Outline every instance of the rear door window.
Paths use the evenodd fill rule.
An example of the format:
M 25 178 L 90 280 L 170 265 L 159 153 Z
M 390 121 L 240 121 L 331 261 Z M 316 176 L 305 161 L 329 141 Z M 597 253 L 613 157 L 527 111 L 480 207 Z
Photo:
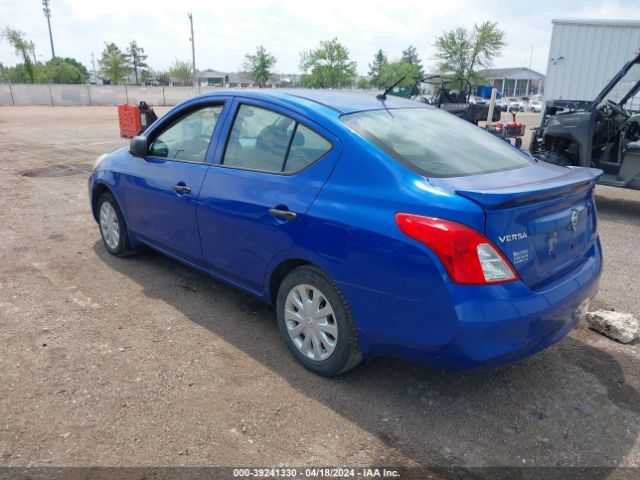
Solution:
M 274 173 L 295 173 L 305 168 L 316 161 L 330 150 L 332 146 L 330 142 L 309 128 L 289 117 L 264 108 L 246 104 L 242 104 L 239 108 L 230 133 L 222 164 L 227 166 L 244 169 Z
M 313 163 L 328 152 L 332 147 L 331 143 L 310 129 L 301 124 L 297 124 L 283 172 L 289 173 L 298 171 Z
M 521 168 L 530 164 L 529 157 L 504 141 L 478 127 L 451 114 L 435 108 L 428 107 L 397 109 L 375 110 L 343 115 L 341 119 L 347 126 L 398 161 L 426 176 L 437 177 L 450 177 L 483 174 Z

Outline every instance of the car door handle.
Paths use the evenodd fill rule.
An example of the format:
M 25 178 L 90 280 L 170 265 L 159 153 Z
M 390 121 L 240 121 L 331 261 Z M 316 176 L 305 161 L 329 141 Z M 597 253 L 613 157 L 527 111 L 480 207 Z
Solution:
M 183 184 L 179 183 L 173 186 L 172 185 L 172 190 L 178 193 L 183 194 L 190 194 L 191 192 L 191 188 Z
M 279 218 L 289 221 L 295 221 L 297 217 L 296 213 L 288 210 L 284 210 L 275 208 L 270 208 L 268 211 L 270 215 Z

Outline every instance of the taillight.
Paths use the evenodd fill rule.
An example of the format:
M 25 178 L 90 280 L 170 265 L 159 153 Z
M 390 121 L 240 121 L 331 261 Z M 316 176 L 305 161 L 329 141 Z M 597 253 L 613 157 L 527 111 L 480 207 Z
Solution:
M 509 262 L 488 238 L 475 230 L 465 225 L 459 223 L 436 218 L 404 213 L 399 213 L 395 215 L 396 224 L 404 234 L 422 243 L 433 251 L 443 264 L 452 280 L 456 283 L 463 284 L 489 284 L 506 282 L 515 280 L 519 277 Z

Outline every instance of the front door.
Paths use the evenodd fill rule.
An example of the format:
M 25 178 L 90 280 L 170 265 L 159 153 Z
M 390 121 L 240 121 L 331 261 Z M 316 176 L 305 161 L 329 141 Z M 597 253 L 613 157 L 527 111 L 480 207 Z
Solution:
M 340 144 L 337 138 L 314 123 L 258 101 L 251 103 L 240 103 L 237 107 L 225 150 L 220 153 L 220 160 L 209 169 L 201 191 L 198 212 L 204 259 L 211 270 L 247 287 L 258 291 L 262 290 L 265 272 L 271 260 L 280 252 L 292 246 L 297 232 L 309 207 L 326 181 L 340 153 Z
M 150 138 L 149 155 L 143 158 L 134 157 L 128 170 L 124 190 L 127 207 L 129 228 L 140 240 L 196 263 L 201 261 L 202 253 L 196 215 L 196 204 L 207 170 L 211 164 L 206 160 L 212 156 L 211 140 L 224 105 L 209 103 L 188 109 L 182 114 L 178 113 L 167 120 L 166 126 L 155 129 Z

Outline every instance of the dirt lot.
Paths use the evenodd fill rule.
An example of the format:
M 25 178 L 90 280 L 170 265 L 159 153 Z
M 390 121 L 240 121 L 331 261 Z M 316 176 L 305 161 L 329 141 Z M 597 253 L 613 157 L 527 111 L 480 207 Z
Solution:
M 296 364 L 279 340 L 272 308 L 151 251 L 123 260 L 106 254 L 88 206 L 86 179 L 94 158 L 126 143 L 118 138 L 116 108 L 84 107 L 0 107 L 0 346 L 0 466 L 83 466 L 87 465 L 168 466 L 387 465 L 640 466 L 640 344 L 620 345 L 580 326 L 565 339 L 537 356 L 501 369 L 463 374 L 445 374 L 390 359 L 371 360 L 345 376 L 332 380 L 317 377 Z M 640 313 L 640 193 L 599 187 L 597 193 L 601 235 L 606 255 L 601 290 L 593 307 Z

